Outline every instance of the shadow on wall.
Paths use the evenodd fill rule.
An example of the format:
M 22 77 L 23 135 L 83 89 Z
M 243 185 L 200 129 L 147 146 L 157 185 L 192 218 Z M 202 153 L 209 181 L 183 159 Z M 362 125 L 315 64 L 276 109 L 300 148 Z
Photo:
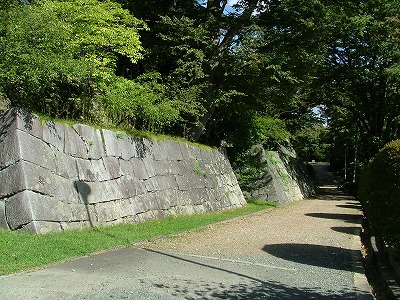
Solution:
M 0 131 L 0 144 L 3 142 L 5 137 L 7 136 L 8 130 L 11 126 L 15 120 L 15 116 L 18 115 L 24 122 L 24 128 L 28 130 L 32 130 L 33 124 L 33 115 L 22 110 L 17 108 L 11 108 L 13 109 L 2 111 L 0 109 L 0 118 L 1 122 Z
M 90 210 L 89 206 L 89 202 L 88 198 L 91 192 L 91 190 L 90 186 L 86 183 L 82 181 L 74 181 L 74 184 L 75 188 L 81 197 L 85 206 L 87 214 L 90 224 L 91 227 L 94 227 L 94 224 L 92 216 Z

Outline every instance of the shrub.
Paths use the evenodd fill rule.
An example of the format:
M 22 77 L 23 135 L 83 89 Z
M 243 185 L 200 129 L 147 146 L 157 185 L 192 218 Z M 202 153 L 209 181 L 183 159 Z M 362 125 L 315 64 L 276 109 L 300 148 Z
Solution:
M 400 156 L 400 140 L 396 140 L 386 145 L 368 165 L 364 167 L 361 175 L 359 187 L 359 195 L 368 220 L 375 233 L 383 238 L 385 242 L 392 246 L 398 247 L 400 244 Z

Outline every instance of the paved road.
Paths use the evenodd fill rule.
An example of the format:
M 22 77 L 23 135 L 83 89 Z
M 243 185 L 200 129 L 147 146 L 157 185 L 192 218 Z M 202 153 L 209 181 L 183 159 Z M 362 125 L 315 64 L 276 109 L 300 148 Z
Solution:
M 317 199 L 313 199 L 212 225 L 202 229 L 153 242 L 148 242 L 63 263 L 40 270 L 0 277 L 0 300 L 33 299 L 209 299 L 372 299 L 361 267 L 358 235 L 360 216 L 359 205 L 354 199 L 342 194 L 334 187 L 325 187 Z

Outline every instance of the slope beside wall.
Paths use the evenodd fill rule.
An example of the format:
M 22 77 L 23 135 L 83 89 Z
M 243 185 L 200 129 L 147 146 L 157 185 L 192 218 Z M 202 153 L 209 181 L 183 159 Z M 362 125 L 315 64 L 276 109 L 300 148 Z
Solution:
M 313 182 L 306 170 L 303 162 L 297 155 L 295 151 L 289 147 L 279 146 L 278 151 L 267 151 L 261 145 L 253 146 L 251 159 L 255 161 L 262 171 L 254 182 L 248 196 L 275 202 L 282 205 L 307 198 L 315 194 L 315 187 Z
M 41 122 L 36 116 L 14 108 L 0 113 L 0 227 L 13 230 L 19 230 L 40 233 L 93 226 L 100 226 L 126 222 L 139 222 L 171 215 L 199 213 L 239 207 L 246 203 L 225 153 L 216 149 L 205 149 L 170 140 L 156 141 L 129 136 L 125 134 L 80 124 L 72 126 L 51 122 Z

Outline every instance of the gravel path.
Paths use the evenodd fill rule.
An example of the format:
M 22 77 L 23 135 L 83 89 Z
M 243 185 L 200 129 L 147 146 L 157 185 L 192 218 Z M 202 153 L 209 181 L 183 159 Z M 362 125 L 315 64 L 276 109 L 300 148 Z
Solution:
M 320 190 L 320 194 L 317 198 L 297 202 L 290 205 L 219 223 L 194 232 L 185 233 L 151 243 L 147 242 L 140 245 L 141 248 L 179 257 L 198 258 L 243 264 L 243 275 L 246 269 L 252 269 L 250 277 L 263 283 L 256 299 L 355 299 L 360 298 L 371 299 L 361 265 L 360 258 L 359 225 L 361 218 L 359 203 L 353 198 L 343 194 L 335 187 L 327 186 Z M 276 283 L 280 288 L 271 288 L 268 283 Z M 232 294 L 228 299 L 254 299 L 252 298 L 234 298 Z M 213 299 L 211 294 L 203 299 Z

